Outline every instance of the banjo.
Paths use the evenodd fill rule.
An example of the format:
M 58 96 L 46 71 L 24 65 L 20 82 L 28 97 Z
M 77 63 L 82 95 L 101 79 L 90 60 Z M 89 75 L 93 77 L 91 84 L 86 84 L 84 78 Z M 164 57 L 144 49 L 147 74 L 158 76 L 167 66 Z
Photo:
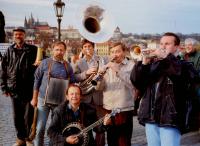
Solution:
M 69 124 L 63 129 L 62 134 L 65 137 L 67 137 L 71 135 L 76 135 L 79 139 L 78 143 L 73 146 L 77 146 L 75 145 L 80 146 L 87 146 L 89 141 L 88 131 L 92 130 L 95 127 L 103 123 L 104 117 L 103 117 L 97 121 L 89 126 L 85 128 L 79 123 L 77 122 L 73 122 Z M 111 116 L 115 116 L 116 114 L 121 112 L 121 109 L 117 108 L 115 109 L 113 109 L 111 113 L 107 116 L 110 118 Z

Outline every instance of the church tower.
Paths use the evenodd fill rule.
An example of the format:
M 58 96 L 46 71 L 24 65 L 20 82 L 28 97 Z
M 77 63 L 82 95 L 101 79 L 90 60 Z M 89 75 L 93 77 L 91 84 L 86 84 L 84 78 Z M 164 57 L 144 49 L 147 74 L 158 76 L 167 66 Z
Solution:
M 28 22 L 25 15 L 24 26 L 24 28 L 28 28 Z

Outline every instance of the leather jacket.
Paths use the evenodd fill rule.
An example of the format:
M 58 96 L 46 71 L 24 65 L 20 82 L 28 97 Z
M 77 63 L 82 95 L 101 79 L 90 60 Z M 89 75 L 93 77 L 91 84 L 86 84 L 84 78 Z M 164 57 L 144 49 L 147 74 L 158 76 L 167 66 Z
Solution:
M 15 44 L 11 45 L 7 50 L 3 57 L 2 64 L 2 68 L 0 72 L 0 80 L 1 88 L 3 93 L 10 93 L 11 97 L 20 98 L 18 97 L 23 98 L 26 100 L 30 100 L 32 97 L 34 78 L 34 73 L 36 68 L 37 67 L 33 65 L 35 61 L 37 52 L 37 47 L 35 46 L 24 43 L 21 49 L 19 49 L 15 48 Z
M 171 54 L 164 59 L 159 61 L 156 61 L 147 65 L 143 65 L 142 62 L 138 62 L 133 69 L 131 75 L 131 80 L 133 84 L 136 88 L 140 90 L 142 97 L 139 109 L 138 117 L 140 124 L 145 125 L 145 123 L 154 123 L 160 126 L 168 126 L 176 128 L 183 132 L 185 128 L 187 107 L 186 108 L 187 101 L 190 96 L 188 90 L 188 86 L 194 82 L 198 78 L 198 74 L 192 65 L 188 62 L 179 60 Z

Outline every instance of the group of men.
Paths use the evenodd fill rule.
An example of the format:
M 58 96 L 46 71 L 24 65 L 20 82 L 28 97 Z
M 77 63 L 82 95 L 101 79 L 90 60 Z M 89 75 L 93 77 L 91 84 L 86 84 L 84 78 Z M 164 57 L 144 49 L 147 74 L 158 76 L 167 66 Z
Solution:
M 19 27 L 13 31 L 15 43 L 9 47 L 2 60 L 2 69 L 0 73 L 0 81 L 3 94 L 11 97 L 13 108 L 14 121 L 17 134 L 17 138 L 16 142 L 13 146 L 31 145 L 33 140 L 29 138 L 30 129 L 33 119 L 33 107 L 37 107 L 37 118 L 36 135 L 34 141 L 35 146 L 44 146 L 44 137 L 48 115 L 52 111 L 51 123 L 47 132 L 50 139 L 50 145 L 73 145 L 78 146 L 87 141 L 83 135 L 80 139 L 79 133 L 68 135 L 64 135 L 65 131 L 65 127 L 75 122 L 79 123 L 85 127 L 89 126 L 98 120 L 104 117 L 101 124 L 94 128 L 95 133 L 91 131 L 87 132 L 89 137 L 88 146 L 105 146 L 105 130 L 107 134 L 107 142 L 108 146 L 131 146 L 131 141 L 133 126 L 133 120 L 134 100 L 138 97 L 142 98 L 140 102 L 140 107 L 138 113 L 139 122 L 146 127 L 145 128 L 148 146 L 179 146 L 181 136 L 187 126 L 187 103 L 191 96 L 188 91 L 190 85 L 196 85 L 199 80 L 199 73 L 189 61 L 182 60 L 178 57 L 180 41 L 179 37 L 173 33 L 165 33 L 160 40 L 160 49 L 150 52 L 148 56 L 143 55 L 141 61 L 134 62 L 126 57 L 126 48 L 123 43 L 119 42 L 110 43 L 110 54 L 109 58 L 105 58 L 94 53 L 94 43 L 84 39 L 82 42 L 82 52 L 84 56 L 78 60 L 74 71 L 69 63 L 63 59 L 66 52 L 66 44 L 62 42 L 57 42 L 52 45 L 52 57 L 42 60 L 38 67 L 34 65 L 37 52 L 37 47 L 25 43 L 25 31 Z M 98 75 L 97 85 L 92 85 L 93 89 L 86 94 L 76 83 L 81 83 L 91 77 L 97 79 Z M 119 111 L 110 117 L 110 113 L 117 108 Z M 60 99 L 66 91 L 66 99 Z M 59 100 L 48 100 L 50 96 Z M 68 86 L 68 89 L 64 88 Z

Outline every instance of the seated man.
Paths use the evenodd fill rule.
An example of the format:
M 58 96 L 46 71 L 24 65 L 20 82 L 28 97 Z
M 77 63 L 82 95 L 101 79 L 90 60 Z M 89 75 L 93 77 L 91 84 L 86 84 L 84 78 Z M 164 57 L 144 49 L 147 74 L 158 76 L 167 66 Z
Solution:
M 58 139 L 58 137 L 62 137 L 64 140 L 63 144 L 66 146 L 73 145 L 77 146 L 81 146 L 85 139 L 84 140 L 84 135 L 83 133 L 83 137 L 78 136 L 78 132 L 75 131 L 81 129 L 77 128 L 80 125 L 86 127 L 92 124 L 97 121 L 97 119 L 96 110 L 89 105 L 85 103 L 81 103 L 81 90 L 79 86 L 74 84 L 73 84 L 71 85 L 70 85 L 67 91 L 67 95 L 66 99 L 67 99 L 64 103 L 58 106 L 54 111 L 52 119 L 50 126 L 48 130 L 48 136 L 50 137 L 51 141 L 54 141 L 54 139 Z M 93 135 L 91 130 L 87 132 L 89 138 L 88 139 L 88 146 L 96 146 Z M 106 115 L 103 121 L 103 125 L 107 125 L 110 122 L 109 115 Z M 103 131 L 103 126 L 101 129 L 100 126 L 98 128 L 94 128 L 100 132 L 102 128 L 102 133 Z M 70 124 L 73 125 L 75 121 L 76 122 L 77 122 L 74 127 L 72 125 L 71 128 L 70 125 Z M 65 131 L 67 125 L 68 127 L 69 126 L 70 128 L 69 128 Z M 77 130 L 72 130 L 75 129 Z

